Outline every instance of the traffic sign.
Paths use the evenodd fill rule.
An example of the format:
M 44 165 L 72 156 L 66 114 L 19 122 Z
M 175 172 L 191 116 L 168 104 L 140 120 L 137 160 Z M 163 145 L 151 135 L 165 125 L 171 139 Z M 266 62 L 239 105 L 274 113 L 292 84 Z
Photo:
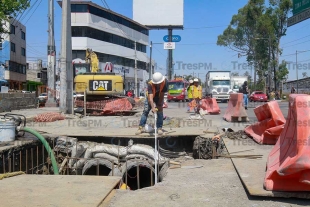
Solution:
M 310 8 L 310 1 L 308 0 L 293 0 L 293 15 L 296 15 L 300 13 L 309 8 Z
M 173 42 L 165 42 L 164 45 L 164 49 L 167 49 L 165 50 L 170 49 L 175 49 L 175 43 Z
M 289 18 L 288 17 L 287 25 L 288 27 L 292 26 L 309 18 L 310 18 L 310 8 L 306 10 L 305 10 L 302 12 Z
M 181 40 L 181 36 L 177 35 L 172 35 L 172 41 L 171 42 L 176 42 L 180 42 Z M 165 42 L 169 42 L 169 35 L 167 35 L 163 37 L 163 39 Z

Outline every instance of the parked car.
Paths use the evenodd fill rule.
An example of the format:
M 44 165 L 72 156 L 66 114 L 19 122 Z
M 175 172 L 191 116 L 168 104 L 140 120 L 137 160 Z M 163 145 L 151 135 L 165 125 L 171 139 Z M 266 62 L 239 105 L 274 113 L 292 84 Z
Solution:
M 39 95 L 38 99 L 42 100 L 43 99 L 47 100 L 45 99 L 49 98 L 47 97 L 47 93 L 43 93 Z
M 252 93 L 249 98 L 250 102 L 267 102 L 268 99 L 266 94 L 261 91 L 256 91 L 252 92 Z

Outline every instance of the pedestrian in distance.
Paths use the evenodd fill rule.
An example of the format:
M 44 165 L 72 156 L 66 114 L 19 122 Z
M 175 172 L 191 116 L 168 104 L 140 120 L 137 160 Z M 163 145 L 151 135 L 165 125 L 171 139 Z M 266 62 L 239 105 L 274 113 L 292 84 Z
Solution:
M 249 91 L 247 81 L 245 81 L 242 86 L 242 90 L 243 96 L 244 106 L 247 111 L 248 101 L 248 95 Z
M 189 80 L 189 84 L 190 83 L 187 89 L 188 98 L 189 102 L 187 112 L 190 112 L 190 103 L 192 102 L 193 98 L 193 89 L 194 87 L 193 82 L 194 84 L 193 80 Z
M 152 110 L 153 113 L 157 113 L 157 124 L 156 122 L 158 136 L 163 134 L 162 128 L 163 124 L 163 112 L 164 94 L 169 91 L 168 90 L 168 80 L 161 73 L 157 72 L 153 74 L 152 79 L 148 84 L 147 98 L 145 100 L 144 104 L 144 108 L 140 121 L 139 127 L 136 133 L 136 135 L 138 135 L 144 132 L 145 132 L 144 128 L 150 111 Z
M 291 93 L 293 93 L 293 95 L 296 91 L 294 87 L 291 88 Z

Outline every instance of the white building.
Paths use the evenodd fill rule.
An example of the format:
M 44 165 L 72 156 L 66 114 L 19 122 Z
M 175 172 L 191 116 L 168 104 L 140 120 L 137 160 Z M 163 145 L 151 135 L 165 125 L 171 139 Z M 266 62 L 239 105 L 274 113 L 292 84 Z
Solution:
M 146 50 L 149 40 L 149 32 L 148 28 L 126 17 L 104 8 L 89 1 L 71 1 L 71 15 L 72 37 L 72 59 L 75 60 L 79 58 L 84 60 L 86 55 L 86 49 L 89 48 L 95 52 L 99 60 L 99 69 L 104 73 L 105 64 L 110 61 L 114 66 L 112 72 L 117 73 L 123 76 L 122 68 L 130 73 L 125 73 L 125 90 L 134 90 L 135 81 L 134 79 L 135 57 L 137 61 L 138 92 L 146 86 L 146 81 L 148 80 L 149 58 L 147 57 Z M 136 53 L 135 50 L 135 41 L 136 43 Z
M 1 67 L 0 69 L 4 70 L 4 80 L 8 82 L 9 89 L 22 90 L 26 82 L 26 27 L 18 21 L 13 18 L 9 22 L 5 22 L 2 26 L 6 28 L 9 28 L 10 32 L 9 34 L 0 34 L 0 63 Z

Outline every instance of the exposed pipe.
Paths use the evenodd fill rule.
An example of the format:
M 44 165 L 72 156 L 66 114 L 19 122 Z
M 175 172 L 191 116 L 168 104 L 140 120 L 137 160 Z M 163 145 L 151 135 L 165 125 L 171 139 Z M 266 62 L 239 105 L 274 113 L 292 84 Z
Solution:
M 51 148 L 46 140 L 41 134 L 34 130 L 27 127 L 17 127 L 18 132 L 19 131 L 22 131 L 27 132 L 37 137 L 42 143 L 50 156 L 53 169 L 55 175 L 59 175 L 59 171 L 57 163 L 53 152 Z

